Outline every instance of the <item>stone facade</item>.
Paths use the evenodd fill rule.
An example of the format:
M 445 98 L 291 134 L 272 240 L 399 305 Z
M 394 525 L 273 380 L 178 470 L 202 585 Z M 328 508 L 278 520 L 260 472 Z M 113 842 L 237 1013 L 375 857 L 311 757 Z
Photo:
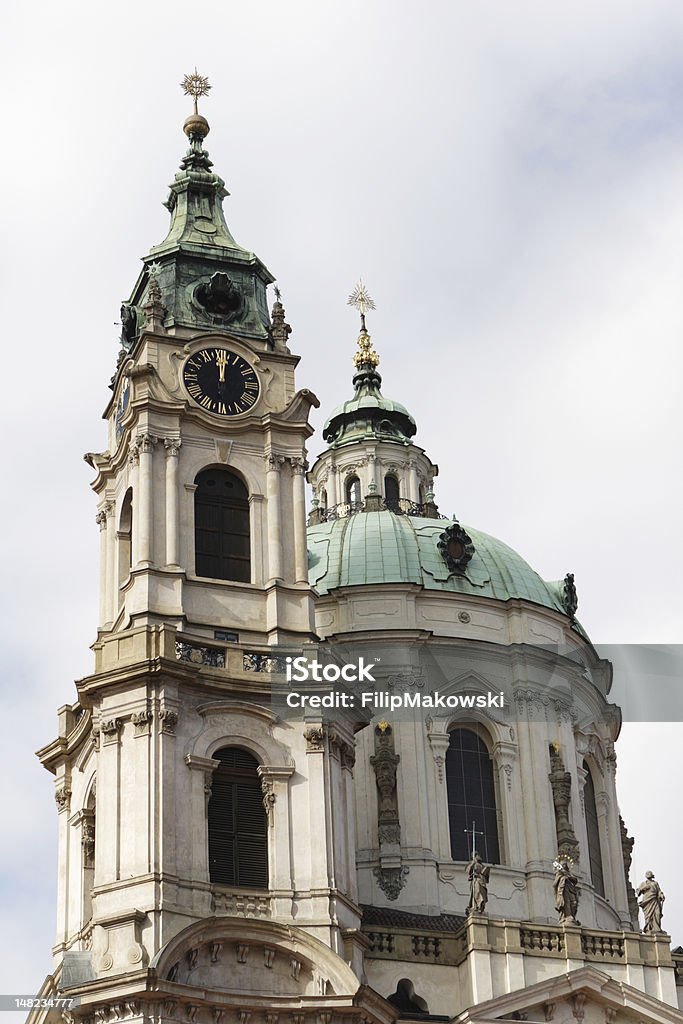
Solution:
M 327 447 L 308 472 L 309 409 L 318 403 L 311 391 L 296 390 L 289 332 L 279 298 L 270 321 L 265 306 L 266 268 L 232 239 L 222 214 L 224 189 L 203 148 L 203 118 L 189 119 L 190 149 L 170 191 L 171 232 L 150 256 L 130 298 L 108 417 L 108 449 L 86 457 L 94 469 L 101 543 L 101 593 L 94 673 L 76 683 L 77 700 L 58 711 L 58 737 L 38 753 L 54 780 L 59 833 L 58 923 L 53 970 L 41 993 L 79 996 L 66 1023 L 130 1021 L 212 1024 L 388 1024 L 395 1019 L 498 1019 L 675 1022 L 676 973 L 667 935 L 636 932 L 615 783 L 619 711 L 607 701 L 612 675 L 565 604 L 561 585 L 544 583 L 517 557 L 440 518 L 432 490 L 437 468 L 412 440 L 415 423 L 403 407 L 383 399 L 364 319 L 352 400 L 332 417 Z M 426 665 L 437 666 L 444 693 L 501 694 L 506 712 L 472 710 L 466 720 L 492 765 L 498 856 L 492 869 L 487 913 L 463 916 L 470 892 L 463 861 L 452 859 L 448 764 L 452 728 L 463 720 L 450 710 L 388 717 L 381 709 L 314 710 L 297 720 L 278 711 L 287 650 L 334 650 L 353 659 L 360 643 L 368 657 L 377 654 L 377 691 L 425 693 Z M 245 750 L 255 761 L 267 828 L 267 888 L 212 882 L 207 817 L 223 749 Z M 226 468 L 248 492 L 250 577 L 247 583 L 202 576 L 195 571 L 197 477 L 209 468 Z M 232 418 L 218 416 L 193 401 L 183 382 L 183 367 L 200 352 L 211 348 L 240 356 L 258 375 L 258 402 Z M 573 852 L 581 893 L 580 923 L 558 924 L 552 891 L 557 849 Z M 371 543 L 364 563 L 340 584 L 339 567 L 353 532 L 400 538 L 377 579 Z M 308 538 L 305 503 L 306 472 L 315 497 Z M 359 480 L 359 501 L 346 501 L 349 477 Z M 590 862 L 599 856 L 603 881 L 597 887 Z M 59 1012 L 42 1010 L 31 1017 L 57 1021 Z M 389 476 L 398 489 L 390 499 L 384 490 Z

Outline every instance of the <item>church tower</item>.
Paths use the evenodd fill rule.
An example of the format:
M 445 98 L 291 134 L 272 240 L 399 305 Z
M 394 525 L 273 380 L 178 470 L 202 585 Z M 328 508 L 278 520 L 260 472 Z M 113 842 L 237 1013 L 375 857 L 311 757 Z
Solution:
M 328 1022 L 341 1007 L 347 1020 L 389 1021 L 387 1004 L 359 984 L 361 940 L 354 857 L 352 774 L 355 742 L 352 722 L 341 720 L 325 733 L 314 721 L 284 722 L 271 707 L 271 679 L 279 663 L 274 646 L 299 648 L 314 639 L 313 592 L 307 577 L 305 482 L 309 410 L 319 404 L 312 391 L 295 389 L 296 366 L 278 290 L 269 315 L 266 292 L 274 279 L 262 261 L 233 238 L 224 216 L 225 187 L 203 146 L 210 127 L 196 106 L 209 84 L 195 72 L 184 81 L 195 107 L 183 126 L 190 143 L 165 201 L 172 220 L 165 240 L 152 248 L 122 314 L 121 348 L 107 408 L 108 448 L 85 458 L 94 469 L 101 543 L 100 613 L 93 674 L 77 682 L 78 701 L 59 710 L 59 737 L 38 753 L 54 777 L 59 819 L 58 926 L 54 970 L 45 990 L 79 997 L 78 1020 L 212 1021 L 274 1023 L 278 1014 L 314 1005 Z
M 94 672 L 76 683 L 77 700 L 58 709 L 58 737 L 38 752 L 54 779 L 59 832 L 58 917 L 53 966 L 30 1024 L 388 1024 L 432 1020 L 477 1024 L 526 1019 L 537 1024 L 683 1024 L 676 1005 L 683 964 L 662 927 L 662 892 L 650 873 L 638 890 L 646 921 L 642 933 L 629 873 L 631 840 L 618 813 L 615 746 L 622 718 L 609 699 L 612 673 L 578 620 L 574 577 L 548 582 L 504 542 L 440 513 L 433 491 L 438 468 L 416 441 L 417 423 L 403 405 L 386 397 L 365 315 L 375 307 L 362 282 L 349 299 L 361 316 L 350 398 L 333 411 L 323 427 L 324 448 L 308 469 L 309 412 L 319 401 L 294 383 L 297 365 L 279 292 L 269 312 L 266 290 L 275 280 L 260 259 L 235 241 L 224 218 L 225 187 L 204 146 L 210 127 L 196 105 L 209 83 L 195 72 L 183 84 L 195 105 L 183 128 L 190 144 L 169 190 L 169 234 L 148 255 L 122 315 L 121 345 L 107 409 L 108 448 L 85 457 L 93 470 L 101 542 L 100 601 Z M 366 686 L 351 672 L 340 703 L 320 685 L 301 713 L 288 714 L 288 654 L 296 651 L 336 672 L 372 665 Z M 305 479 L 313 488 L 312 513 L 306 524 Z

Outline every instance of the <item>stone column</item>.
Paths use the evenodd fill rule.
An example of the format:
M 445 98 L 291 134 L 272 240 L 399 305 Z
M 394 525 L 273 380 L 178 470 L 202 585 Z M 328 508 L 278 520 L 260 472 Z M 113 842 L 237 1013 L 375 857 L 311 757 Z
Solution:
M 329 475 L 327 491 L 328 495 L 328 507 L 332 507 L 340 502 L 338 479 L 338 469 L 334 464 L 330 464 L 329 469 Z
M 294 766 L 280 766 L 260 765 L 257 770 L 261 783 L 263 795 L 263 805 L 267 815 L 269 828 L 268 849 L 270 889 L 292 892 L 293 887 L 293 876 L 290 849 L 292 822 L 290 818 L 289 795 L 289 781 L 295 770 Z M 283 910 L 291 909 L 291 903 L 287 897 Z
M 130 468 L 129 473 L 130 484 L 132 488 L 132 510 L 130 552 L 130 561 L 131 569 L 137 565 L 140 539 L 139 531 L 140 513 L 139 487 L 140 467 L 140 443 L 139 438 L 132 441 L 128 459 Z
M 308 582 L 306 528 L 305 489 L 305 473 L 308 467 L 306 461 L 303 457 L 291 458 L 293 481 L 293 511 L 295 574 L 295 581 L 304 583 Z
M 137 551 L 138 555 L 137 564 L 142 565 L 150 565 L 152 561 L 153 526 L 152 522 L 153 508 L 153 453 L 157 438 L 149 434 L 142 434 L 136 439 L 139 449 L 138 490 L 138 544 Z
M 410 501 L 417 503 L 419 502 L 419 486 L 415 461 L 409 460 L 407 467 L 406 481 L 407 483 L 407 496 Z
M 376 456 L 374 453 L 370 453 L 367 458 L 368 460 L 368 481 L 366 490 L 370 490 L 371 485 L 374 485 L 377 490 L 380 490 L 378 477 L 379 475 L 379 469 Z
M 281 515 L 280 504 L 280 475 L 281 467 L 285 461 L 283 456 L 272 454 L 266 455 L 267 473 L 267 504 L 269 579 L 283 580 L 282 561 Z
M 163 441 L 166 453 L 166 565 L 176 567 L 179 563 L 179 505 L 178 482 L 179 451 L 181 444 L 181 439 L 167 438 Z
M 118 609 L 118 577 L 117 554 L 117 540 L 115 514 L 115 502 L 106 502 L 104 509 L 107 518 L 106 527 L 106 585 L 105 608 L 105 621 L 110 622 L 115 619 Z
M 112 582 L 109 571 L 107 521 L 106 502 L 97 512 L 95 519 L 100 531 L 100 589 L 99 612 L 99 624 L 103 625 L 108 620 L 109 592 Z

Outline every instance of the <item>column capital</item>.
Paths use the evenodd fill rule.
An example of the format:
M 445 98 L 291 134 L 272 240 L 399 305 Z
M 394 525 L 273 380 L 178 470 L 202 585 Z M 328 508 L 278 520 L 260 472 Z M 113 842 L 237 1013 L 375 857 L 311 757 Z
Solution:
M 158 441 L 157 437 L 149 433 L 142 433 L 136 436 L 135 444 L 141 454 L 149 454 L 153 452 L 154 448 Z
M 167 457 L 177 457 L 182 443 L 181 438 L 165 438 L 163 442 Z
M 285 456 L 274 452 L 266 452 L 264 457 L 268 471 L 272 471 L 279 472 L 286 461 Z
M 294 475 L 302 475 L 308 471 L 309 465 L 304 456 L 297 456 L 295 457 L 290 457 L 289 460 Z

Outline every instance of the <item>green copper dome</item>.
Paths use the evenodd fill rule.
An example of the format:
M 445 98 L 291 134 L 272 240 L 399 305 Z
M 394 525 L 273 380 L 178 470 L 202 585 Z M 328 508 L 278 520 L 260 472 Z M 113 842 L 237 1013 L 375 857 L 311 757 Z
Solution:
M 362 393 L 336 407 L 324 425 L 323 436 L 326 441 L 333 445 L 345 444 L 370 438 L 394 441 L 405 444 L 409 444 L 417 429 L 415 421 L 406 408 L 401 404 L 386 398 L 378 391 L 374 393 Z
M 566 614 L 562 593 L 563 582 L 545 582 L 519 554 L 499 540 L 472 528 L 464 527 L 474 546 L 474 554 L 460 575 L 450 571 L 438 547 L 441 535 L 451 525 L 450 521 L 429 519 L 382 511 L 361 513 L 308 527 L 309 582 L 323 595 L 338 587 L 391 583 L 419 584 L 428 590 L 491 598 L 498 600 L 521 599 Z

